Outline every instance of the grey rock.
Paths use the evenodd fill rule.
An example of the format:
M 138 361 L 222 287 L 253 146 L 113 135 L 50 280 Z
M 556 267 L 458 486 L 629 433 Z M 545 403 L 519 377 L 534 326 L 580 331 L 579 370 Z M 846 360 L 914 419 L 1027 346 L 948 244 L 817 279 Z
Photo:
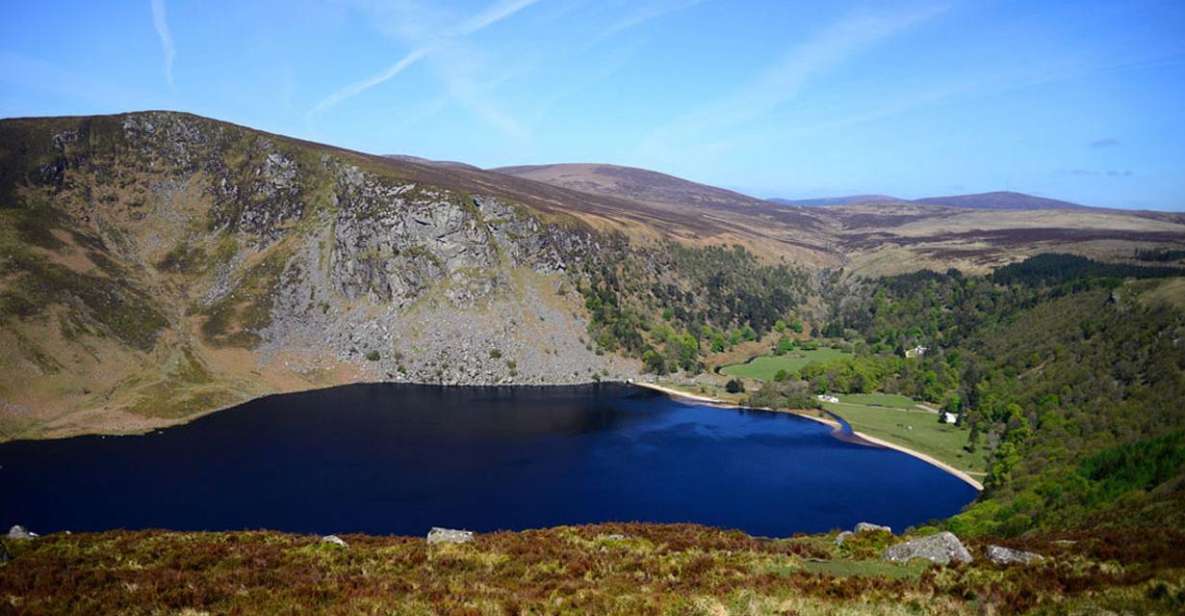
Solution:
M 335 535 L 322 536 L 321 541 L 323 543 L 327 543 L 346 548 L 349 546 L 344 540 L 339 537 Z
M 896 562 L 906 562 L 915 558 L 923 558 L 932 562 L 945 565 L 951 562 L 968 563 L 974 560 L 970 553 L 953 533 L 945 531 L 940 533 L 891 546 L 884 551 L 883 559 Z
M 1017 564 L 1028 564 L 1043 561 L 1044 557 L 1036 553 L 1008 548 L 1003 546 L 989 545 L 986 551 L 987 556 L 990 561 L 996 564 L 1002 565 Z
M 472 531 L 449 529 L 437 527 L 433 527 L 427 535 L 427 540 L 428 544 L 450 543 L 454 544 L 467 543 L 473 541 L 474 536 Z
M 38 533 L 31 532 L 20 525 L 13 525 L 7 534 L 7 538 L 11 540 L 29 540 L 37 537 Z
M 882 531 L 892 533 L 891 527 L 874 524 L 866 522 L 860 522 L 854 527 L 854 532 L 859 533 L 877 531 Z
M 854 535 L 854 533 L 850 531 L 843 531 L 838 534 L 835 540 L 836 546 L 842 546 L 846 540 L 850 537 Z

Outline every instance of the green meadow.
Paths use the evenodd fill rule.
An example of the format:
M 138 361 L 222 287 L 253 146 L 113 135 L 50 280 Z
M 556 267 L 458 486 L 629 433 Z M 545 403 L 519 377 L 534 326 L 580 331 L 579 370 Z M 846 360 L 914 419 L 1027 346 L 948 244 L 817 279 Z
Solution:
M 847 352 L 832 348 L 822 348 L 814 350 L 799 350 L 791 351 L 783 355 L 770 355 L 757 357 L 745 363 L 728 365 L 721 369 L 721 373 L 728 375 L 765 381 L 773 380 L 775 376 L 780 370 L 784 370 L 789 374 L 794 374 L 802 368 L 810 364 L 827 362 L 852 355 Z

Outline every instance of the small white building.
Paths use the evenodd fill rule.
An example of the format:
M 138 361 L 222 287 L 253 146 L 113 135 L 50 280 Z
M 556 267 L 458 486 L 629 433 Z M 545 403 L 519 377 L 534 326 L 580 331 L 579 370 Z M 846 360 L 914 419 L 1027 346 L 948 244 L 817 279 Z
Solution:
M 919 345 L 911 349 L 906 349 L 904 354 L 906 358 L 917 358 L 921 357 L 928 351 L 928 347 L 923 346 Z
M 943 423 L 950 424 L 956 424 L 958 420 L 959 416 L 958 414 L 949 412 L 942 412 L 942 419 Z
M 816 396 L 819 401 L 821 402 L 838 403 L 839 401 L 838 397 L 833 395 L 821 394 Z

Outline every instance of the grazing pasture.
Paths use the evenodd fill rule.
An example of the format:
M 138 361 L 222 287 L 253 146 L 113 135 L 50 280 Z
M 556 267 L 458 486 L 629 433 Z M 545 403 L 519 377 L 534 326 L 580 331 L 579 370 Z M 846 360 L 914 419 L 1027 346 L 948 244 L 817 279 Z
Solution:
M 781 369 L 792 375 L 802 368 L 810 364 L 826 362 L 852 355 L 848 353 L 834 348 L 820 348 L 815 350 L 799 350 L 791 351 L 783 355 L 769 355 L 756 357 L 747 362 L 723 367 L 720 371 L 727 375 L 766 381 L 774 380 L 775 376 Z

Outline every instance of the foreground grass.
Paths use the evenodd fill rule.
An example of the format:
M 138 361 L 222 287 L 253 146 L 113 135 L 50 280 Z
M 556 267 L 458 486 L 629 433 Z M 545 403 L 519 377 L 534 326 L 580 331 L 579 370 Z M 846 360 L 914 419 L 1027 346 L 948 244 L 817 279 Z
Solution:
M 894 397 L 883 394 L 868 394 L 881 398 L 869 399 L 875 404 L 860 404 L 858 395 L 840 396 L 840 403 L 823 403 L 824 408 L 842 417 L 849 422 L 856 431 L 897 444 L 931 456 L 951 466 L 973 474 L 982 474 L 987 468 L 986 453 L 982 447 L 972 453 L 964 450 L 970 432 L 966 429 L 939 422 L 937 414 L 916 408 L 904 407 L 905 402 Z
M 734 364 L 721 368 L 720 372 L 727 375 L 755 379 L 763 381 L 772 381 L 777 373 L 782 370 L 789 374 L 795 374 L 802 368 L 810 364 L 827 362 L 849 356 L 852 354 L 833 348 L 822 348 L 814 350 L 800 350 L 792 351 L 780 356 L 770 355 L 757 357 L 746 363 Z
M 980 558 L 970 566 L 893 565 L 876 558 L 884 544 L 895 540 L 886 534 L 856 537 L 837 548 L 832 535 L 763 541 L 740 533 L 687 525 L 611 524 L 480 535 L 472 544 L 429 546 L 420 538 L 344 535 L 348 549 L 321 542 L 317 537 L 269 532 L 183 533 L 156 531 L 53 535 L 27 542 L 8 542 L 14 559 L 0 566 L 0 612 L 18 614 L 194 614 L 206 613 L 325 614 L 851 614 L 1076 613 L 1089 607 L 1129 613 L 1173 613 L 1185 606 L 1185 533 L 1162 529 L 1122 541 L 1113 536 L 1069 535 L 1028 539 L 1021 547 L 1038 550 L 1050 557 L 1039 566 L 998 567 Z M 972 543 L 970 549 L 980 557 L 983 545 Z

